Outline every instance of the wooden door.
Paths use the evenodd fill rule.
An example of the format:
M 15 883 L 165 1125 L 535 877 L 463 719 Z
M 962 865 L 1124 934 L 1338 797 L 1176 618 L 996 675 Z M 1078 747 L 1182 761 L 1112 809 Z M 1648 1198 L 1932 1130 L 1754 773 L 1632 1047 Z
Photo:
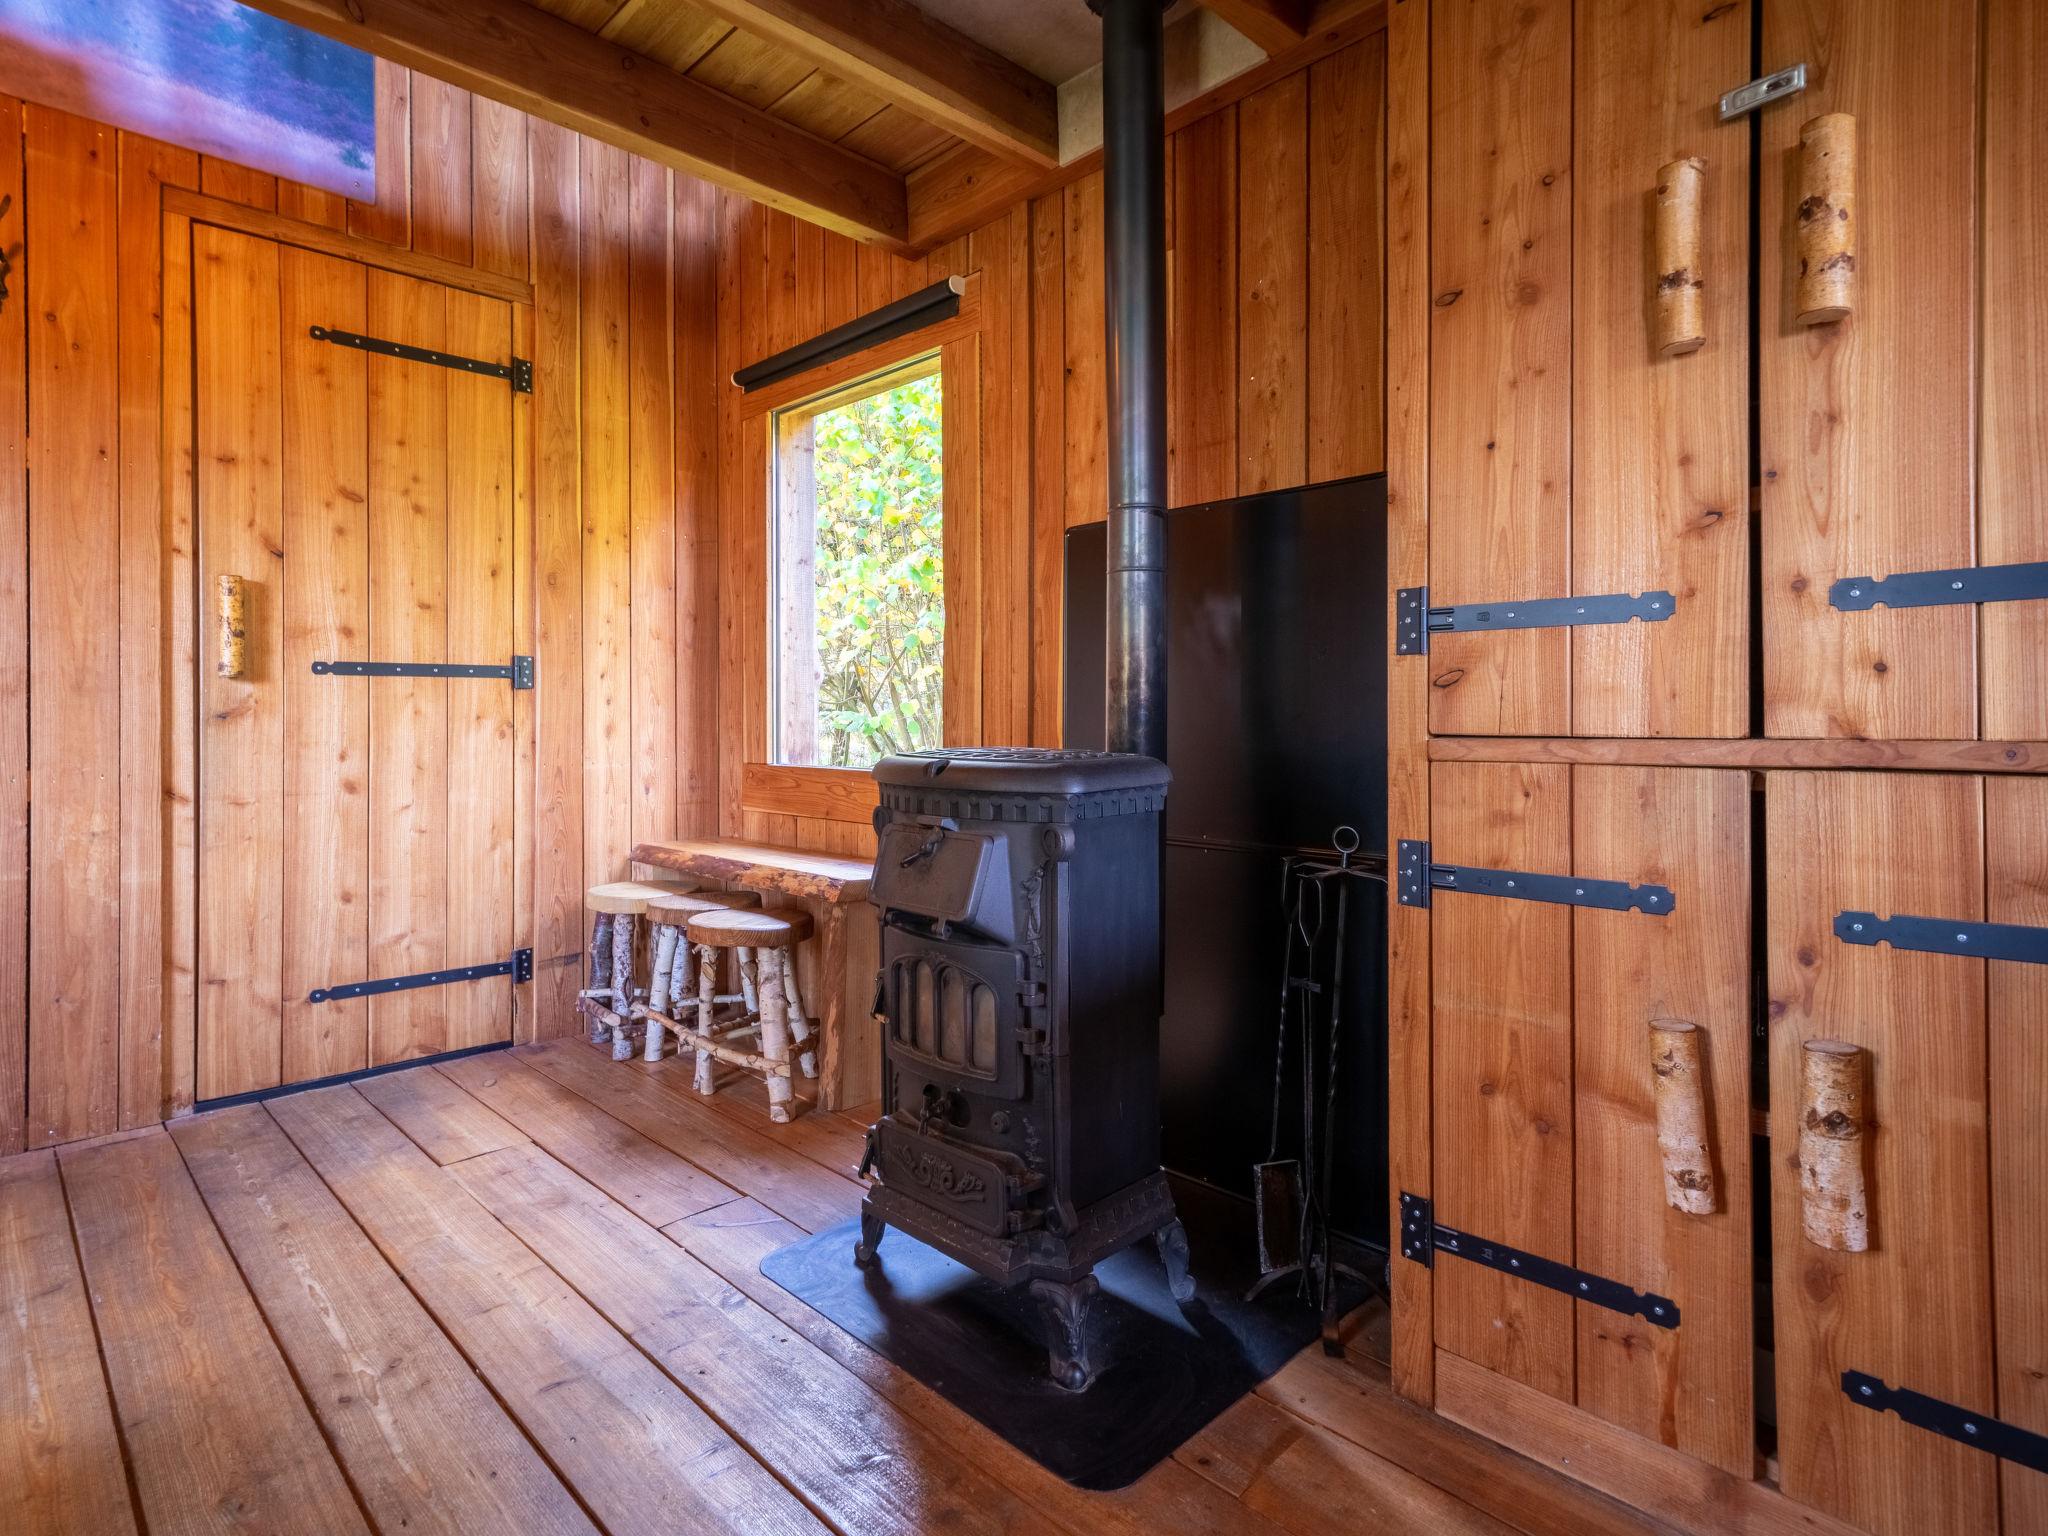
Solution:
M 1682 1320 L 1675 1330 L 1455 1256 L 1438 1254 L 1433 1277 L 1439 1347 L 1744 1478 L 1753 1470 L 1748 1127 L 1749 799 L 1746 775 L 1735 771 L 1538 764 L 1436 763 L 1431 776 L 1433 862 L 1665 885 L 1677 899 L 1665 917 L 1439 889 L 1432 892 L 1434 1197 L 1437 1222 L 1675 1300 Z M 1706 1112 L 1719 1205 L 1711 1214 L 1684 1214 L 1668 1206 L 1659 1152 L 1649 1023 L 1682 1018 L 1702 1031 Z
M 506 303 L 233 232 L 200 225 L 193 230 L 198 499 L 202 614 L 200 769 L 198 1098 L 204 1100 L 508 1038 L 512 985 L 505 977 L 317 1003 L 315 989 L 506 960 L 513 946 L 513 725 L 509 680 L 315 674 L 316 660 L 507 665 L 513 650 L 512 559 L 513 393 L 505 379 L 352 349 L 313 337 L 316 325 L 503 364 L 512 356 L 513 313 Z M 217 581 L 241 575 L 248 591 L 245 675 L 218 676 L 213 642 Z
M 1931 7 L 1908 0 L 1784 0 L 1765 6 L 1764 68 L 1805 60 L 1814 78 L 1806 93 L 1764 113 L 1759 241 L 1759 394 L 1766 731 L 1772 736 L 2034 739 L 2048 730 L 2048 599 L 1841 611 L 1829 599 L 1838 580 L 2048 560 L 2048 522 L 2040 512 L 2048 450 L 2048 301 L 2037 274 L 2048 248 L 2041 163 L 2048 150 L 2048 16 L 2036 0 Z M 1795 298 L 1801 125 L 1823 112 L 1855 118 L 1855 283 L 1849 316 L 1832 324 L 1801 326 Z
M 1706 7 L 1677 0 L 1466 0 L 1437 8 L 1432 19 L 1430 603 L 1443 606 L 1666 590 L 1678 599 L 1668 621 L 1431 636 L 1431 729 L 1438 734 L 1740 736 L 1748 727 L 1748 581 L 1749 133 L 1746 123 L 1719 124 L 1714 101 L 1748 76 L 1752 12 L 1747 1 Z M 1704 162 L 1700 262 L 1680 277 L 1655 270 L 1652 214 L 1662 167 L 1694 156 Z M 1686 355 L 1662 355 L 1650 329 L 1656 288 L 1666 278 L 1703 284 L 1706 341 Z
M 1991 1456 L 1850 1401 L 1841 1374 L 1853 1370 L 1976 1412 L 1996 1413 L 1992 1258 L 2004 1245 L 1988 1208 L 1991 1142 L 2029 1133 L 2038 1115 L 2039 1076 L 1987 1090 L 1986 961 L 1843 942 L 1834 926 L 1843 911 L 1981 921 L 1986 918 L 1986 786 L 1969 776 L 1791 772 L 1768 775 L 1767 810 L 1775 1373 L 1782 1485 L 1788 1494 L 1884 1536 L 1998 1529 L 1998 1462 Z M 1837 1039 L 1863 1047 L 1868 1249 L 1847 1253 L 1814 1245 L 1801 1230 L 1801 1048 L 1808 1039 Z M 2028 850 L 1998 834 L 2002 909 L 2040 911 L 2039 827 Z M 2017 1272 L 2006 1293 L 2023 1333 L 2015 1376 L 2041 1363 L 2038 1292 Z M 2038 992 L 2026 1027 L 2003 1015 L 1998 1066 L 2017 1070 L 2038 1059 Z M 2007 1209 L 2039 1211 L 2037 1168 L 1998 1151 Z M 2026 1012 L 2025 977 L 2000 976 L 2003 1005 Z M 1987 1127 L 1987 1091 L 1995 1091 L 2014 1123 Z M 2038 818 L 2040 795 L 2000 785 L 1999 799 L 2031 800 Z M 2032 901 L 2015 872 L 2031 855 Z M 2029 1245 L 2038 1262 L 2041 1226 L 2034 1222 Z

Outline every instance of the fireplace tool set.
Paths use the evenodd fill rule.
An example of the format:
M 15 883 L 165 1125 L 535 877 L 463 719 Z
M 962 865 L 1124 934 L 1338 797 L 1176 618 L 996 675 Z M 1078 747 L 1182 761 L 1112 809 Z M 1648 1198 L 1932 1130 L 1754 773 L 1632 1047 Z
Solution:
M 1336 1121 L 1350 881 L 1382 877 L 1351 862 L 1360 844 L 1356 829 L 1339 825 L 1332 834 L 1333 864 L 1320 856 L 1292 856 L 1282 866 L 1281 902 L 1287 925 L 1279 985 L 1268 1159 L 1253 1168 L 1253 1184 L 1260 1277 L 1246 1297 L 1254 1300 L 1291 1277 L 1297 1293 L 1322 1312 L 1325 1353 L 1342 1354 L 1337 1335 L 1338 1279 L 1375 1284 L 1369 1277 L 1334 1257 L 1328 1217 L 1338 1129 Z M 1280 1158 L 1291 1020 L 1298 1039 L 1299 1155 Z M 1327 985 L 1322 958 L 1326 930 L 1331 938 Z M 1318 1038 L 1322 1111 L 1318 1124 Z

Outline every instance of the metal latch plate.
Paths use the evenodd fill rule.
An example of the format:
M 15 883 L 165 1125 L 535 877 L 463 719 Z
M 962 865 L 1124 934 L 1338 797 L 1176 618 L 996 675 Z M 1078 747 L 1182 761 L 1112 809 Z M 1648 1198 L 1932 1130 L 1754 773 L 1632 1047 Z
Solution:
M 1721 122 L 1729 121 L 1783 98 L 1802 92 L 1808 84 L 1808 64 L 1801 62 L 1754 80 L 1728 91 L 1719 100 L 1719 115 Z
M 1841 942 L 1869 946 L 1886 943 L 1896 949 L 2034 964 L 2048 964 L 2048 928 L 1903 915 L 1882 919 L 1871 912 L 1843 911 L 1835 918 L 1834 933 Z

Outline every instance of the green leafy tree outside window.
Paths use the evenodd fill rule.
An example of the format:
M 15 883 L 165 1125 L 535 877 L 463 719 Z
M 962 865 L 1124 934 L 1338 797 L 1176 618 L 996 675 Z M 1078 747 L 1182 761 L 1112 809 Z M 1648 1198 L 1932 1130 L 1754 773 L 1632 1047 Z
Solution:
M 887 754 L 942 745 L 943 613 L 942 386 L 937 371 L 818 414 L 814 419 L 817 764 L 862 769 Z

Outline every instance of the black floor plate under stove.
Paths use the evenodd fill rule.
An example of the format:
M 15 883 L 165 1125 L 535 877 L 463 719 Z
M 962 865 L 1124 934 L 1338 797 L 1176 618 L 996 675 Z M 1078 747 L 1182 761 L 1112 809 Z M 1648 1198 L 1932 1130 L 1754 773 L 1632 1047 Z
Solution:
M 1212 1187 L 1175 1180 L 1175 1199 L 1189 1234 L 1197 1296 L 1184 1307 L 1173 1302 L 1153 1246 L 1146 1242 L 1099 1265 L 1095 1320 L 1103 1366 L 1095 1384 L 1082 1395 L 1062 1391 L 1049 1381 L 1037 1310 L 1024 1289 L 1006 1292 L 899 1230 L 886 1233 L 877 1269 L 863 1271 L 852 1260 L 858 1224 L 848 1223 L 784 1247 L 762 1260 L 761 1272 L 1056 1474 L 1087 1490 L 1127 1487 L 1319 1335 L 1320 1317 L 1286 1280 L 1249 1305 L 1243 1295 L 1258 1274 L 1251 1205 Z M 1362 1286 L 1339 1294 L 1346 1310 L 1367 1298 Z

